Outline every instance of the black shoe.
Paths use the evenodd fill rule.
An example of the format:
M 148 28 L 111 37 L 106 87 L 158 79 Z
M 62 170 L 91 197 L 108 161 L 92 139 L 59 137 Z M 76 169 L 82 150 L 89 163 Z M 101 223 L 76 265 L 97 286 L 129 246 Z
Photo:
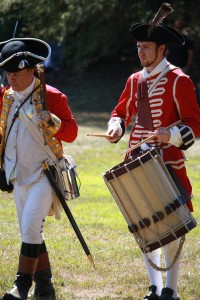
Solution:
M 151 285 L 149 288 L 149 292 L 144 298 L 144 299 L 149 300 L 159 300 L 159 297 L 156 293 L 157 287 L 155 285 Z
M 55 292 L 54 294 L 50 294 L 36 295 L 34 296 L 34 300 L 56 300 Z
M 36 272 L 34 276 L 35 286 L 34 296 L 34 300 L 54 300 L 56 299 L 55 290 L 51 280 L 52 276 L 51 270 L 50 269 L 46 269 L 48 270 Z
M 55 296 L 51 295 L 43 295 L 45 296 L 40 296 L 42 297 L 38 296 L 34 297 L 34 300 L 55 300 L 56 299 Z
M 35 300 L 56 300 L 55 290 L 53 286 L 53 285 L 49 286 L 43 286 L 39 291 L 35 292 L 34 299 Z
M 162 300 L 180 300 L 180 298 L 176 298 L 176 299 L 172 297 L 174 292 L 171 288 L 163 288 L 162 291 L 161 295 L 159 299 Z
M 27 298 L 28 297 L 21 295 L 23 294 L 20 294 L 17 286 L 15 285 L 14 285 L 11 291 L 7 293 L 3 296 L 2 300 L 26 300 Z
M 18 298 L 17 296 L 17 298 L 14 296 L 8 293 L 7 293 L 3 296 L 2 300 L 19 300 L 22 298 Z

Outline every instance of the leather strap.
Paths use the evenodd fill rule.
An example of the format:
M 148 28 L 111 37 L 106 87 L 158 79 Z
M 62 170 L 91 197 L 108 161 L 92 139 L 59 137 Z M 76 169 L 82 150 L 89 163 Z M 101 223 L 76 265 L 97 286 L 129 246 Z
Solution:
M 143 75 L 141 71 L 139 74 L 137 86 L 137 101 L 138 119 L 138 124 L 150 130 L 153 130 L 153 123 L 152 119 L 150 106 L 148 96 L 148 88 L 146 79 L 143 78 Z

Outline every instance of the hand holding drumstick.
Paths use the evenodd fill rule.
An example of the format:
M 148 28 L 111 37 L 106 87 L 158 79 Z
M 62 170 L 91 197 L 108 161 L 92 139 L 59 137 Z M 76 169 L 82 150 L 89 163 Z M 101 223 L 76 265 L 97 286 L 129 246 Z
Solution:
M 181 122 L 180 120 L 176 122 L 167 127 L 162 127 L 157 129 L 153 132 L 149 132 L 151 135 L 145 139 L 138 143 L 132 147 L 122 152 L 121 155 L 126 154 L 133 150 L 137 148 L 141 145 L 149 140 L 153 139 L 157 137 L 158 138 L 160 142 L 164 143 L 168 143 L 170 138 L 170 131 L 169 129 L 180 124 Z

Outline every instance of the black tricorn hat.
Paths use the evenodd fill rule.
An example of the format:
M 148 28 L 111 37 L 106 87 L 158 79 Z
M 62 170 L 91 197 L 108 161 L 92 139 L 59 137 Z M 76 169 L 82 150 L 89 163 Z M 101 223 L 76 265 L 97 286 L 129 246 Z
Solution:
M 149 41 L 154 42 L 160 44 L 183 46 L 185 42 L 184 38 L 177 30 L 172 27 L 165 25 L 158 25 L 149 35 L 149 29 L 150 25 L 141 24 L 137 23 L 132 26 L 129 30 L 134 37 L 137 41 Z
M 172 12 L 174 11 L 169 3 L 163 3 L 154 17 L 149 23 L 150 24 L 142 24 L 138 23 L 132 26 L 129 30 L 137 41 L 149 41 L 154 42 L 159 44 L 176 45 L 183 46 L 185 43 L 184 37 L 175 29 L 172 27 L 165 25 L 161 24 L 164 18 Z
M 49 58 L 51 54 L 51 48 L 47 43 L 42 40 L 33 38 L 14 38 L 0 43 L 0 68 L 1 68 L 8 72 L 16 72 L 28 67 L 33 67 L 38 64 Z

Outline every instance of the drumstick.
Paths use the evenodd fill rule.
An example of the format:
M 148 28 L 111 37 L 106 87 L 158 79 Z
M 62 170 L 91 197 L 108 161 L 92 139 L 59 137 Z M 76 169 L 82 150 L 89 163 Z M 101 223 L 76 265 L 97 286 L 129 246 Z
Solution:
M 121 155 L 126 154 L 133 150 L 137 148 L 142 144 L 149 140 L 153 139 L 157 136 L 154 134 L 150 136 L 138 143 L 132 147 L 129 148 L 121 153 Z M 172 124 L 165 128 L 168 129 L 172 128 L 172 127 L 177 125 L 181 123 L 181 120 L 180 120 L 176 121 L 176 122 Z
M 112 136 L 111 135 L 103 134 L 89 134 L 88 132 L 87 136 L 92 136 L 99 137 L 108 138 L 112 138 Z

